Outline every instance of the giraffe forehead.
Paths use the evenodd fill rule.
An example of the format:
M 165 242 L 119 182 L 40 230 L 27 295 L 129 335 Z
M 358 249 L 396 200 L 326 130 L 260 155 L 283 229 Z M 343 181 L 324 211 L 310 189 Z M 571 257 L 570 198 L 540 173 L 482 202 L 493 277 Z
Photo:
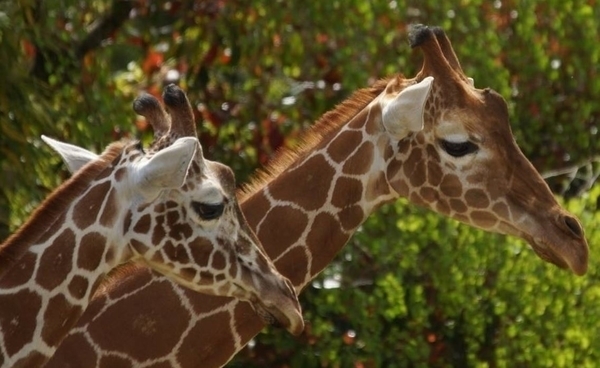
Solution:
M 464 85 L 456 86 L 457 90 L 449 91 L 445 89 L 438 83 L 434 80 L 425 108 L 426 112 L 426 120 L 435 124 L 447 120 L 461 121 L 469 130 L 477 127 L 468 126 L 471 124 L 490 114 L 499 115 L 505 115 L 506 107 L 506 103 L 502 97 L 489 89 L 483 90 Z M 498 112 L 492 110 L 505 110 Z
M 206 203 L 221 203 L 225 198 L 234 197 L 235 185 L 233 174 L 229 175 L 226 172 L 207 165 L 200 171 L 194 172 L 190 172 L 186 180 L 186 183 L 183 188 L 184 191 L 189 191 L 194 200 L 200 200 Z
M 235 176 L 232 169 L 225 165 L 218 162 L 211 161 L 205 160 L 206 171 L 208 176 L 215 179 L 223 189 L 228 195 L 233 196 L 235 193 L 236 187 Z

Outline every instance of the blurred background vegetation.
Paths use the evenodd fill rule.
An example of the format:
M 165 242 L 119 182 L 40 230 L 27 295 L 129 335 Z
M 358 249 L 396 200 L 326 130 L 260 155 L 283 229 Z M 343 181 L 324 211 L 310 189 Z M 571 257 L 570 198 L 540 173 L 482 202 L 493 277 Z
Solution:
M 460 0 L 332 0 L 328 1 L 236 0 L 158 1 L 0 0 L 0 239 L 4 239 L 21 224 L 36 205 L 68 175 L 58 157 L 39 141 L 41 133 L 100 152 L 108 143 L 125 136 L 149 138 L 146 124 L 133 113 L 131 103 L 141 90 L 159 95 L 166 83 L 176 82 L 188 92 L 198 119 L 207 157 L 231 165 L 242 183 L 280 147 L 292 145 L 297 134 L 355 90 L 396 72 L 412 77 L 421 64 L 421 55 L 409 49 L 406 32 L 410 23 L 440 25 L 447 31 L 465 71 L 479 87 L 491 87 L 503 95 L 509 104 L 513 130 L 521 147 L 566 206 L 581 218 L 592 250 L 589 274 L 579 278 L 540 261 L 524 243 L 513 238 L 482 233 L 402 202 L 382 208 L 365 224 L 331 266 L 301 295 L 308 324 L 306 333 L 297 339 L 273 328 L 258 336 L 229 366 L 233 367 L 595 367 L 600 360 L 600 290 L 598 265 L 600 238 L 600 98 L 600 2 L 593 0 Z

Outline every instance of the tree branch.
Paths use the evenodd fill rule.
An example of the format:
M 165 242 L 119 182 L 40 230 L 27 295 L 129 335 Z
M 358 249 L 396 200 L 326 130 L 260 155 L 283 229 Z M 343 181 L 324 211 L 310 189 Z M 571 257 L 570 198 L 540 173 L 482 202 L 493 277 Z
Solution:
M 91 30 L 82 41 L 68 46 L 74 53 L 75 59 L 71 62 L 75 65 L 78 65 L 87 53 L 97 48 L 109 37 L 127 21 L 130 13 L 134 5 L 134 1 L 114 0 L 111 7 L 110 11 L 92 24 Z M 49 47 L 40 46 L 40 42 L 32 42 L 35 44 L 37 51 L 34 64 L 31 70 L 31 75 L 40 80 L 47 81 L 50 74 L 49 70 L 60 62 L 60 57 L 66 50 L 64 44 L 62 49 L 57 49 L 56 44 Z M 38 23 L 41 19 L 39 15 L 43 13 L 42 2 L 38 2 L 30 9 L 32 16 L 26 16 L 26 23 L 33 27 L 32 22 Z M 61 75 L 61 79 L 68 77 L 65 75 Z
M 553 178 L 564 177 L 568 180 L 568 184 L 563 185 L 563 189 L 559 191 L 562 196 L 569 197 L 576 197 L 587 191 L 597 182 L 600 177 L 600 166 L 595 164 L 600 164 L 600 156 L 597 157 L 593 157 L 581 163 L 568 167 L 549 171 L 542 173 L 542 177 L 546 180 L 552 180 Z
M 546 179 L 558 176 L 565 175 L 574 176 L 581 168 L 589 165 L 596 162 L 600 162 L 600 157 L 595 158 L 591 158 L 588 160 L 578 164 L 572 166 L 559 169 L 551 170 L 545 172 L 540 175 L 545 179 Z
M 111 8 L 110 12 L 100 19 L 96 21 L 86 38 L 81 41 L 80 44 L 75 47 L 77 60 L 80 60 L 84 57 L 86 53 L 99 47 L 103 41 L 112 35 L 117 30 L 121 27 L 124 22 L 128 19 L 134 3 L 131 1 L 115 0 Z

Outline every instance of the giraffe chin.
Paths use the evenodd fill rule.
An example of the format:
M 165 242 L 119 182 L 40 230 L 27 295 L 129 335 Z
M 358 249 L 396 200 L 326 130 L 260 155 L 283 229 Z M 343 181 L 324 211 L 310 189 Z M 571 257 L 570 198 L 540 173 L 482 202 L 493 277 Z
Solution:
M 537 238 L 529 238 L 527 240 L 536 254 L 543 260 L 552 264 L 553 264 L 562 269 L 570 269 L 575 275 L 582 276 L 587 272 L 588 265 L 587 258 L 587 252 L 583 255 L 578 255 L 573 252 L 564 252 L 562 254 L 555 250 L 556 248 L 560 249 L 564 249 L 567 247 L 557 246 L 552 247 L 551 243 L 543 239 Z M 574 249 L 572 247 L 566 249 Z
M 251 302 L 251 305 L 264 323 L 277 327 L 282 327 L 284 328 L 293 335 L 298 336 L 304 331 L 304 322 L 301 314 L 294 308 L 290 308 L 292 311 L 291 316 L 286 315 L 284 311 L 276 306 L 269 307 L 259 302 Z

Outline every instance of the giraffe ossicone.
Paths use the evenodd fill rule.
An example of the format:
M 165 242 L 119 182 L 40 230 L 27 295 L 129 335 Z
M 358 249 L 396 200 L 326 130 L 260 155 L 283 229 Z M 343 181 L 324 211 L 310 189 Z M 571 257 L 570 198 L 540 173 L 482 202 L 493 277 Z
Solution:
M 286 150 L 247 186 L 240 197 L 240 204 L 249 223 L 281 273 L 286 276 L 300 289 L 308 284 L 334 257 L 370 214 L 383 204 L 404 196 L 410 202 L 475 227 L 519 237 L 527 241 L 542 259 L 582 275 L 587 270 L 588 248 L 581 226 L 575 217 L 562 209 L 544 181 L 517 146 L 510 129 L 507 105 L 501 96 L 488 89 L 478 89 L 464 73 L 448 39 L 440 28 L 414 27 L 410 35 L 411 45 L 424 53 L 423 67 L 413 79 L 397 75 L 358 91 L 320 119 L 296 149 Z M 225 365 L 263 326 L 245 303 L 190 293 L 139 267 L 130 276 L 93 301 L 95 308 L 86 313 L 49 363 L 48 368 L 71 366 L 109 367 L 111 363 L 129 367 L 156 365 L 185 368 L 199 367 L 210 368 Z M 430 90 L 417 92 L 413 106 L 419 107 L 424 97 L 422 127 L 393 120 L 394 110 L 391 106 L 384 120 L 383 110 L 407 89 L 419 84 L 430 79 Z M 168 340 L 157 332 L 149 333 L 130 321 L 141 314 L 152 323 L 173 326 Z M 151 310 L 140 311 L 139 304 L 161 294 Z M 135 339 L 118 339 L 125 330 Z
M 266 322 L 279 324 L 298 335 L 304 327 L 299 303 L 293 285 L 276 270 L 244 218 L 236 199 L 234 174 L 227 166 L 204 159 L 195 130 L 195 123 L 187 97 L 177 86 L 167 86 L 163 97 L 171 115 L 169 117 L 154 97 L 145 94 L 136 101 L 152 126 L 157 126 L 161 134 L 149 149 L 145 150 L 139 142 L 124 141 L 111 144 L 103 154 L 97 155 L 83 149 L 43 137 L 68 163 L 74 175 L 49 196 L 22 227 L 0 247 L 0 367 L 40 366 L 49 358 L 88 305 L 90 300 L 112 270 L 128 262 L 141 262 L 177 283 L 197 292 L 213 295 L 233 297 L 250 302 Z

